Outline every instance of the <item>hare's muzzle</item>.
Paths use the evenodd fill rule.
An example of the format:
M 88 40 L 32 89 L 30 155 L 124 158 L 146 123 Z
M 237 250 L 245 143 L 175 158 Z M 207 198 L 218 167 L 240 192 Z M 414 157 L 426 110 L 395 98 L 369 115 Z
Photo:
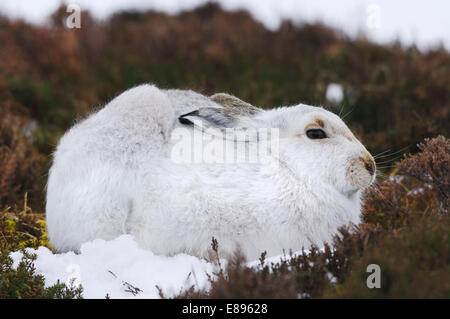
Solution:
M 347 178 L 351 185 L 357 189 L 362 189 L 367 187 L 371 185 L 375 178 L 376 169 L 376 165 L 374 160 L 372 156 L 368 152 L 363 155 L 357 158 L 352 162 L 347 171 Z
M 371 176 L 375 174 L 376 167 L 375 162 L 373 158 L 370 154 L 365 155 L 367 156 L 361 157 L 360 156 L 360 160 L 361 160 L 364 167 L 369 173 Z

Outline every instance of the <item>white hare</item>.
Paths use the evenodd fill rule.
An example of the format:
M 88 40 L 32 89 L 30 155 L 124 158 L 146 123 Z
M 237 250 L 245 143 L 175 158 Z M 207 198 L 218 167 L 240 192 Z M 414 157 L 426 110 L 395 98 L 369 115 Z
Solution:
M 212 236 L 218 240 L 220 253 L 232 254 L 238 246 L 248 259 L 255 259 L 264 251 L 271 255 L 330 242 L 340 226 L 360 222 L 361 192 L 373 182 L 375 175 L 375 163 L 372 157 L 337 115 L 318 107 L 299 105 L 268 110 L 261 110 L 227 94 L 219 94 L 209 97 L 190 91 L 176 90 L 163 90 L 151 85 L 142 85 L 124 92 L 100 110 L 74 126 L 62 137 L 56 150 L 48 181 L 46 214 L 51 245 L 58 251 L 78 250 L 82 243 L 98 238 L 112 239 L 122 234 L 132 234 L 140 245 L 158 254 L 169 255 L 182 252 L 204 257 L 208 256 Z M 179 129 L 187 132 L 204 131 L 210 127 L 215 129 L 234 128 L 241 132 L 248 128 L 275 128 L 279 130 L 277 152 L 267 154 L 279 164 L 276 169 L 267 169 L 267 163 L 227 163 L 181 162 L 173 159 L 173 149 L 178 141 L 171 134 Z M 245 136 L 243 143 L 262 143 L 262 139 Z

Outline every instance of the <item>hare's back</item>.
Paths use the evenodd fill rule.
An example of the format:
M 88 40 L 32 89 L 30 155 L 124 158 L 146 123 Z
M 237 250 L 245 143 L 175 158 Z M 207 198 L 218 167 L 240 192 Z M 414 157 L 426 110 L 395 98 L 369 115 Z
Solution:
M 170 133 L 176 118 L 170 101 L 165 92 L 151 85 L 142 85 L 126 91 L 115 98 L 97 112 L 92 114 L 72 127 L 62 138 L 58 147 L 56 155 L 61 151 L 81 153 L 88 152 L 90 156 L 101 156 L 103 161 L 115 158 L 120 162 L 134 160 L 129 157 L 138 156 L 140 152 L 148 152 L 161 150 L 170 137 Z
M 164 149 L 170 129 L 174 122 L 175 116 L 167 95 L 162 91 L 150 85 L 143 85 L 124 92 L 101 109 L 74 125 L 61 139 L 54 154 L 53 163 L 49 173 L 46 210 L 50 239 L 56 249 L 62 251 L 79 248 L 81 243 L 96 238 L 108 239 L 118 235 L 127 227 L 127 219 L 131 211 L 132 204 L 139 191 L 138 170 L 158 161 L 159 155 Z

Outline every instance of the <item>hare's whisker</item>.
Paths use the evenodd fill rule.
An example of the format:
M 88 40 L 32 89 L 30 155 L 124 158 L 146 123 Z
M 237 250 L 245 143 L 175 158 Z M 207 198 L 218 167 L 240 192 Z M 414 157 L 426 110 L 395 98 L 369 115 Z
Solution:
M 387 149 L 389 150 L 384 151 L 373 156 L 375 158 L 379 157 L 381 155 L 386 153 L 390 151 L 392 149 Z
M 343 116 L 342 117 L 341 119 L 344 120 L 347 116 L 353 112 L 356 107 L 355 105 L 352 109 Z
M 344 110 L 345 106 L 346 105 L 342 105 L 342 106 L 339 113 L 339 117 L 341 117 L 342 111 Z
M 387 154 L 380 156 L 373 157 L 378 159 L 380 158 L 392 156 L 397 154 L 407 149 L 408 147 L 409 149 L 409 145 L 405 147 L 404 147 L 401 149 L 395 152 Z M 401 154 L 400 156 L 402 156 Z
M 380 162 L 376 162 L 377 165 L 381 164 L 390 163 L 397 161 L 401 156 L 400 156 L 387 160 Z

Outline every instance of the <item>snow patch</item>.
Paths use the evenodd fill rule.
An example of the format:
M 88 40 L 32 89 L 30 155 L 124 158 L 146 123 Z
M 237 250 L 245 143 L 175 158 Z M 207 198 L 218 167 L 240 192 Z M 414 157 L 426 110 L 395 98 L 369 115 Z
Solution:
M 151 251 L 140 248 L 131 235 L 123 235 L 113 240 L 107 241 L 99 239 L 83 244 L 79 255 L 72 252 L 60 254 L 54 254 L 45 247 L 40 247 L 36 250 L 28 248 L 27 252 L 36 254 L 37 258 L 35 262 L 36 272 L 45 276 L 46 286 L 54 285 L 58 280 L 67 284 L 73 281 L 76 286 L 79 282 L 83 287 L 83 298 L 104 298 L 108 294 L 110 298 L 159 298 L 157 286 L 163 290 L 165 297 L 170 297 L 194 285 L 198 289 L 205 289 L 209 288 L 208 274 L 212 275 L 217 270 L 217 266 L 204 260 L 185 254 L 180 254 L 169 257 L 155 255 Z M 19 251 L 11 253 L 15 268 L 19 263 L 23 254 Z
M 170 257 L 155 255 L 151 251 L 141 248 L 131 235 L 123 235 L 110 241 L 99 239 L 83 244 L 78 255 L 72 251 L 65 253 L 55 254 L 45 247 L 41 247 L 37 249 L 27 248 L 26 251 L 37 256 L 35 261 L 36 273 L 44 276 L 46 287 L 56 284 L 58 280 L 68 285 L 77 286 L 81 284 L 83 288 L 83 297 L 89 299 L 104 299 L 107 295 L 111 298 L 160 298 L 157 286 L 161 289 L 165 297 L 172 297 L 194 286 L 197 290 L 210 289 L 209 275 L 213 280 L 220 267 L 216 264 L 187 254 L 178 254 Z M 303 252 L 299 251 L 289 254 L 285 254 L 266 258 L 264 264 L 269 266 L 297 256 Z M 11 252 L 10 256 L 13 260 L 13 268 L 17 268 L 23 256 L 21 251 Z M 247 267 L 259 270 L 261 266 L 259 259 L 245 263 Z M 228 260 L 220 259 L 221 267 L 225 272 Z
M 334 83 L 332 83 L 328 85 L 326 92 L 326 99 L 331 102 L 334 103 L 341 103 L 344 97 L 344 93 L 343 89 L 341 85 Z

